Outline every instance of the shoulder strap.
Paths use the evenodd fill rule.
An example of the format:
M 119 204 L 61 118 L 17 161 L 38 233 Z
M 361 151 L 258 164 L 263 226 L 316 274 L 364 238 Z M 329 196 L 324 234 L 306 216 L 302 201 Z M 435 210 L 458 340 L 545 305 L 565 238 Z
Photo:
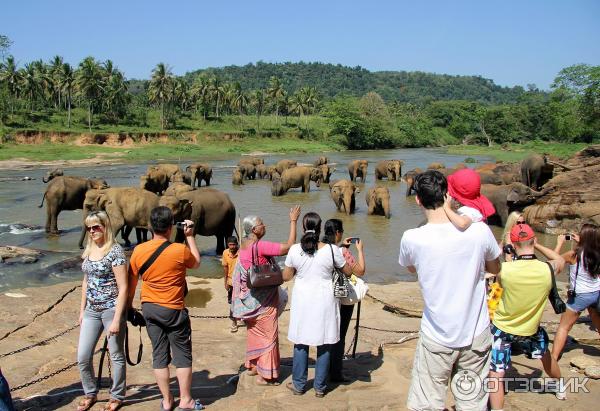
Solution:
M 335 260 L 332 246 L 333 245 L 329 244 L 330 249 L 332 258 L 332 261 L 334 269 L 338 269 L 338 268 L 335 263 Z
M 548 265 L 550 272 L 552 283 L 552 289 L 556 290 L 557 289 L 556 286 L 555 276 L 554 269 L 550 262 L 546 262 L 548 261 L 544 262 Z
M 147 270 L 155 261 L 159 256 L 166 248 L 172 244 L 170 241 L 165 241 L 160 245 L 148 259 L 142 266 L 138 272 L 138 276 L 142 278 L 143 275 Z
M 256 242 L 252 244 L 252 267 L 253 267 L 257 266 L 259 261 L 258 244 L 259 240 L 256 241 Z
M 580 264 L 580 255 L 576 254 L 576 262 L 577 260 L 576 267 L 575 277 L 574 279 L 573 290 L 577 289 L 576 288 L 577 277 L 578 275 Z

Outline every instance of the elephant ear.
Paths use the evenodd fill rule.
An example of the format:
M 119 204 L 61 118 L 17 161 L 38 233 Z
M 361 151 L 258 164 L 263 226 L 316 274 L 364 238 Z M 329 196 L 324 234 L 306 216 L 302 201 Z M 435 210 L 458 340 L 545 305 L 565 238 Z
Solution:
M 99 194 L 96 200 L 96 205 L 98 210 L 105 210 L 108 203 L 109 203 L 108 198 L 105 194 Z

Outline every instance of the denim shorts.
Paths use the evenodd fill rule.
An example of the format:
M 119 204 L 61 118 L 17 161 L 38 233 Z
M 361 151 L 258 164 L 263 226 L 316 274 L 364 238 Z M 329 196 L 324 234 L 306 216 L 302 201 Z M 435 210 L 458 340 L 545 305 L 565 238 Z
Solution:
M 587 308 L 591 306 L 595 306 L 597 302 L 600 295 L 600 291 L 594 291 L 596 292 L 582 293 L 577 293 L 574 299 L 569 299 L 567 302 L 567 308 L 575 312 L 581 312 Z
M 545 329 L 540 326 L 534 335 L 528 336 L 517 336 L 503 331 L 499 329 L 493 324 L 491 324 L 491 332 L 493 336 L 493 340 L 491 357 L 490 370 L 496 372 L 501 372 L 510 368 L 511 360 L 511 344 L 517 343 L 529 359 L 541 359 L 548 349 L 549 339 Z

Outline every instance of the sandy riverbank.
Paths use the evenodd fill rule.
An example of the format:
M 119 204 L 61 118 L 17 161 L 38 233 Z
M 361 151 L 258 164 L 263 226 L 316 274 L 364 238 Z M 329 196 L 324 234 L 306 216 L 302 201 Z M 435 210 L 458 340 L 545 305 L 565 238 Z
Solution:
M 245 350 L 245 329 L 241 328 L 236 334 L 230 334 L 228 319 L 192 318 L 194 359 L 193 394 L 213 409 L 333 409 L 404 409 L 416 339 L 398 344 L 403 338 L 413 336 L 410 331 L 418 330 L 420 318 L 401 315 L 385 308 L 381 301 L 403 308 L 405 314 L 419 314 L 422 303 L 417 283 L 397 283 L 392 285 L 372 285 L 370 294 L 380 301 L 370 298 L 363 301 L 360 324 L 368 328 L 360 328 L 357 358 L 345 361 L 346 373 L 353 380 L 350 384 L 331 387 L 332 391 L 323 399 L 315 398 L 312 390 L 300 397 L 291 395 L 283 385 L 276 387 L 258 387 L 242 373 L 238 381 L 236 377 L 242 364 Z M 10 291 L 13 296 L 0 295 L 0 355 L 45 339 L 76 324 L 81 293 L 78 281 L 52 286 Z M 75 361 L 78 333 L 76 329 L 44 345 L 0 359 L 2 370 L 13 387 L 47 375 Z M 12 393 L 20 409 L 53 410 L 74 408 L 81 393 L 77 368 L 73 367 L 54 377 Z M 595 409 L 600 398 L 600 381 L 590 381 L 586 384 L 591 393 L 570 394 L 567 402 L 560 402 L 551 394 L 509 392 L 505 410 L 542 409 Z M 143 330 L 144 353 L 141 365 L 128 368 L 128 392 L 127 409 L 144 410 L 158 410 L 158 395 L 151 369 L 151 346 Z M 196 295 L 194 304 L 206 306 L 189 308 L 192 316 L 225 316 L 228 310 L 222 280 L 208 280 L 190 277 L 190 295 Z M 586 323 L 576 324 L 571 335 L 579 340 L 590 339 L 589 343 L 569 345 L 560 363 L 564 377 L 583 377 L 569 367 L 569 359 L 583 355 L 599 360 L 598 334 Z M 290 381 L 292 345 L 286 338 L 290 312 L 285 312 L 280 319 L 280 339 L 283 383 Z M 540 363 L 519 355 L 514 357 L 514 376 L 541 376 Z M 556 328 L 558 318 L 548 306 L 544 316 L 550 335 Z M 131 329 L 131 354 L 134 359 L 137 348 L 138 330 Z M 100 411 L 109 395 L 104 388 L 99 395 L 101 401 L 92 409 Z M 446 404 L 450 407 L 453 403 L 450 395 Z M 349 331 L 347 345 L 354 334 Z M 311 368 L 308 380 L 314 375 Z

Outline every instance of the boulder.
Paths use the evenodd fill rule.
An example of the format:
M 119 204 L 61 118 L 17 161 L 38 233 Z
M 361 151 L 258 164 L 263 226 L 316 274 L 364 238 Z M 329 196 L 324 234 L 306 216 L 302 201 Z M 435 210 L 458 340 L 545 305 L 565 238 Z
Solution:
M 20 258 L 24 262 L 28 263 L 37 261 L 37 257 L 41 256 L 43 254 L 39 251 L 35 250 L 21 247 L 13 246 L 0 246 L 0 261 L 3 262 L 10 259 L 15 258 Z
M 586 356 L 578 356 L 571 359 L 570 364 L 575 367 L 579 369 L 584 370 L 589 367 L 596 366 L 596 367 L 600 366 L 600 364 L 594 359 L 590 357 Z
M 595 379 L 600 379 L 600 366 L 590 366 L 585 369 L 585 375 L 590 378 Z

